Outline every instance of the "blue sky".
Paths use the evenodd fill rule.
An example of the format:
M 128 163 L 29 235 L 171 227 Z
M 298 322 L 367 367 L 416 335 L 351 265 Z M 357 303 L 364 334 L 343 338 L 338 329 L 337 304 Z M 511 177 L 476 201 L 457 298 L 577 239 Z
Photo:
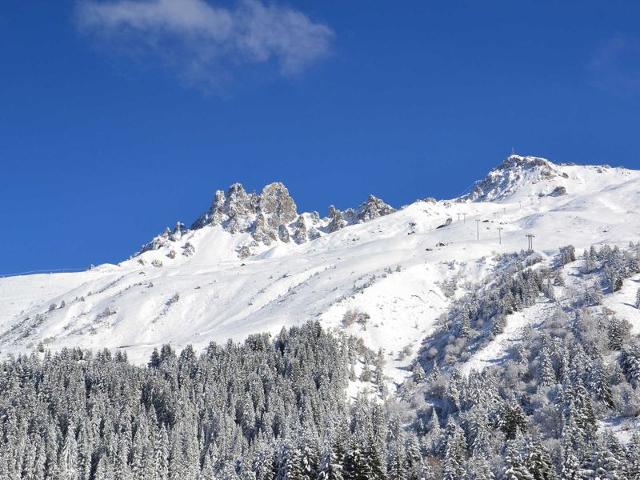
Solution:
M 0 273 L 72 267 L 123 259 L 167 225 L 191 221 L 208 206 L 215 190 L 238 180 L 251 190 L 278 179 L 289 187 L 301 210 L 317 210 L 324 215 L 329 204 L 344 208 L 357 205 L 371 192 L 398 207 L 424 196 L 449 197 L 458 195 L 512 151 L 543 156 L 559 162 L 606 163 L 640 169 L 640 3 L 633 1 L 413 1 L 399 2 L 361 1 L 283 2 L 196 0 L 95 1 L 3 0 L 0 10 L 0 221 L 4 226 L 0 251 Z

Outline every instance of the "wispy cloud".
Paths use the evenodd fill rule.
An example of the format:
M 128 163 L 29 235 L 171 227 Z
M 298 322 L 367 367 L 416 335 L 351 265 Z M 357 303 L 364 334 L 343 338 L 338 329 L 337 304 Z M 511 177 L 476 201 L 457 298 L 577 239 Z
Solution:
M 589 66 L 593 77 L 594 84 L 601 88 L 616 94 L 625 95 L 640 95 L 640 39 L 631 36 L 621 35 L 616 35 L 596 49 Z
M 152 57 L 169 65 L 183 78 L 192 83 L 216 86 L 233 75 L 242 65 L 276 64 L 280 73 L 288 76 L 298 74 L 328 54 L 334 35 L 332 30 L 326 25 L 312 21 L 307 15 L 291 8 L 255 0 L 241 0 L 232 7 L 218 6 L 204 0 L 122 0 L 110 1 L 80 0 L 77 6 L 77 20 L 80 28 L 127 53 Z

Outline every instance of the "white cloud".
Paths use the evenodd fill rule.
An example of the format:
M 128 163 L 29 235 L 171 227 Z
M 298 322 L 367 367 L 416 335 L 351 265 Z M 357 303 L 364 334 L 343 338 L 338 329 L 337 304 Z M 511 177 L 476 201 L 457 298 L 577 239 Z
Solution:
M 233 8 L 216 6 L 204 0 L 124 0 L 110 1 L 80 0 L 77 9 L 78 25 L 85 31 L 93 33 L 126 51 L 156 56 L 177 69 L 181 76 L 192 82 L 217 85 L 238 66 L 276 62 L 281 73 L 288 75 L 297 74 L 329 53 L 333 33 L 327 25 L 314 22 L 305 14 L 287 7 L 263 3 L 258 0 L 242 0 Z

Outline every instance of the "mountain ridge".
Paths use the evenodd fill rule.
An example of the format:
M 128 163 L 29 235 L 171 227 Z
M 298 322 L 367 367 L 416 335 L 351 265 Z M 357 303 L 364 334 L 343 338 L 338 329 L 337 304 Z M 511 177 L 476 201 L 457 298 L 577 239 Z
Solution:
M 246 258 L 252 255 L 260 245 L 268 246 L 278 242 L 287 243 L 291 241 L 299 244 L 318 238 L 324 234 L 332 233 L 348 226 L 369 221 L 392 213 L 397 210 L 372 194 L 356 208 L 351 208 L 341 211 L 330 205 L 326 217 L 322 217 L 315 211 L 298 213 L 296 203 L 283 182 L 273 182 L 265 185 L 260 193 L 246 191 L 241 183 L 236 182 L 226 190 L 216 190 L 211 206 L 188 227 L 178 221 L 173 230 L 168 228 L 142 247 L 134 256 L 169 245 L 171 241 L 179 240 L 186 231 L 197 230 L 209 225 L 220 225 L 231 233 L 251 233 L 252 240 L 237 248 L 238 258 Z M 607 165 L 595 165 L 557 164 L 545 158 L 512 154 L 494 168 L 482 179 L 476 181 L 468 192 L 450 200 L 459 202 L 504 201 L 515 196 L 527 186 L 539 185 L 535 194 L 539 196 L 556 196 L 565 195 L 567 191 L 566 180 L 570 180 L 569 174 L 562 169 L 575 167 L 579 168 L 612 169 Z
M 26 276 L 0 279 L 0 348 L 3 353 L 19 353 L 36 349 L 78 346 L 96 349 L 106 347 L 126 351 L 134 362 L 144 362 L 153 348 L 168 342 L 179 348 L 192 344 L 199 349 L 212 340 L 240 339 L 257 332 L 277 332 L 281 328 L 317 318 L 325 327 L 345 330 L 362 338 L 372 348 L 386 351 L 388 376 L 397 380 L 405 376 L 422 340 L 431 334 L 454 299 L 473 288 L 472 284 L 499 273 L 503 267 L 499 257 L 527 248 L 526 235 L 535 235 L 533 246 L 544 262 L 552 262 L 562 245 L 573 244 L 579 251 L 595 244 L 609 243 L 624 246 L 640 232 L 640 172 L 607 167 L 552 164 L 553 175 L 539 175 L 537 168 L 547 169 L 549 161 L 511 159 L 496 175 L 487 175 L 481 195 L 489 195 L 496 200 L 461 198 L 449 200 L 422 199 L 393 212 L 370 197 L 368 207 L 341 214 L 345 224 L 331 232 L 329 227 L 338 214 L 313 221 L 308 213 L 299 213 L 283 184 L 271 184 L 264 201 L 233 186 L 243 218 L 230 216 L 228 194 L 215 196 L 204 222 L 198 219 L 190 229 L 180 225 L 151 247 L 116 265 L 101 265 L 81 273 Z M 306 223 L 316 221 L 319 237 L 296 242 L 294 227 L 302 215 Z M 286 225 L 290 241 L 281 240 L 280 225 Z M 562 195 L 549 195 L 559 185 L 567 190 Z M 268 242 L 256 240 L 255 232 L 267 234 Z M 454 297 L 447 294 L 453 284 Z
M 333 205 L 329 206 L 327 217 L 321 218 L 317 212 L 308 212 L 298 213 L 296 204 L 285 185 L 279 181 L 265 185 L 260 193 L 247 193 L 241 183 L 233 183 L 227 191 L 217 190 L 210 208 L 193 222 L 189 229 L 179 221 L 173 230 L 167 229 L 142 247 L 134 256 L 149 250 L 156 250 L 182 238 L 184 233 L 210 226 L 221 225 L 223 229 L 231 233 L 251 233 L 252 241 L 237 248 L 238 257 L 245 258 L 252 255 L 252 250 L 262 244 L 268 246 L 275 242 L 288 243 L 292 241 L 299 244 L 318 238 L 323 234 L 335 232 L 347 226 L 372 220 L 395 211 L 393 207 L 373 195 L 369 195 L 367 200 L 354 209 L 350 208 L 344 211 L 337 210 Z

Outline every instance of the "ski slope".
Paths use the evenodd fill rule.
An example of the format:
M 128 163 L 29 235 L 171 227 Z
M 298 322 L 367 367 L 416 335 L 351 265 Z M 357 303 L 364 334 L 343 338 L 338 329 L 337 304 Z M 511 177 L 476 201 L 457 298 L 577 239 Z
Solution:
M 534 234 L 534 249 L 550 259 L 563 245 L 572 244 L 579 250 L 600 243 L 624 245 L 639 238 L 640 225 L 640 172 L 603 166 L 558 165 L 533 157 L 512 156 L 478 183 L 473 193 L 454 200 L 418 201 L 385 216 L 348 226 L 303 243 L 278 241 L 254 247 L 251 257 L 239 258 L 238 249 L 252 240 L 249 232 L 230 233 L 220 225 L 207 225 L 185 232 L 156 249 L 146 251 L 116 265 L 102 265 L 81 273 L 31 275 L 0 279 L 0 353 L 17 354 L 43 347 L 53 349 L 68 347 L 123 349 L 134 362 L 145 363 L 153 348 L 169 342 L 179 349 L 190 343 L 200 349 L 212 341 L 239 340 L 254 332 L 273 331 L 315 319 L 327 327 L 344 330 L 360 337 L 374 350 L 382 349 L 387 357 L 387 374 L 397 382 L 403 378 L 422 341 L 448 307 L 476 281 L 496 273 L 496 255 L 527 248 L 526 234 Z M 528 323 L 531 319 L 514 319 L 513 327 L 474 359 L 479 364 L 488 364 L 516 334 L 518 322 Z M 611 307 L 626 316 L 625 303 L 635 303 L 635 286 L 617 296 Z M 367 322 L 342 325 L 346 311 L 368 314 Z M 453 296 L 442 287 L 445 280 L 456 284 Z

